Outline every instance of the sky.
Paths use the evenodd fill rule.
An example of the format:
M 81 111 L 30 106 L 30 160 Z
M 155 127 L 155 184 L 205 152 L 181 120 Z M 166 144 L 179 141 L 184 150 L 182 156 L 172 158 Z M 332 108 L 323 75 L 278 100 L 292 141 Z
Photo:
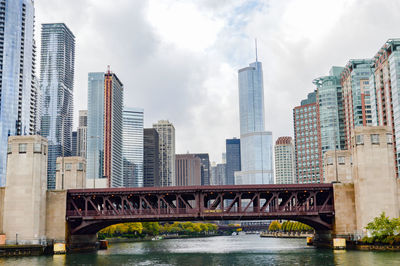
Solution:
M 78 110 L 87 109 L 87 77 L 89 72 L 106 71 L 108 65 L 124 84 L 124 104 L 129 107 L 143 107 L 145 128 L 160 120 L 168 120 L 174 124 L 176 132 L 176 153 L 210 153 L 210 161 L 221 162 L 225 150 L 225 139 L 240 136 L 239 127 L 238 70 L 255 61 L 254 38 L 258 43 L 258 60 L 263 62 L 266 129 L 273 132 L 274 141 L 280 136 L 293 136 L 292 109 L 315 88 L 311 80 L 321 76 L 327 75 L 331 66 L 345 66 L 349 59 L 372 58 L 388 38 L 400 37 L 400 15 L 400 1 L 394 0 L 238 0 L 35 0 L 36 28 L 36 40 L 40 49 L 40 28 L 42 23 L 64 22 L 76 36 L 74 99 L 75 126 L 77 126 Z

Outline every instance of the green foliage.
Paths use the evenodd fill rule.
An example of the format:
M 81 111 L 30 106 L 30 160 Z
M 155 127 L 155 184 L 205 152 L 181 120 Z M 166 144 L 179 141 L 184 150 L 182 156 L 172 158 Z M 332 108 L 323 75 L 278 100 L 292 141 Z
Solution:
M 286 221 L 282 223 L 281 228 L 280 230 L 284 232 L 300 232 L 311 231 L 314 229 L 309 226 L 299 222 Z M 270 229 L 269 231 L 271 231 Z M 275 229 L 274 231 L 276 231 Z
M 396 244 L 400 244 L 400 218 L 393 218 L 391 219 L 385 215 L 385 212 L 382 212 L 380 216 L 374 218 L 372 222 L 368 223 L 366 229 L 371 233 L 372 237 L 364 237 L 361 241 L 367 244 L 387 244 L 391 245 Z
M 272 221 L 270 225 L 269 224 L 269 229 L 267 230 L 275 232 L 277 231 L 280 231 L 282 226 L 279 222 L 280 221 Z
M 145 222 L 143 223 L 128 223 L 112 225 L 99 231 L 98 236 L 99 239 L 111 238 L 112 237 L 119 237 L 134 238 L 148 236 L 155 236 L 161 234 L 195 235 L 215 234 L 218 229 L 217 225 L 209 223 L 176 222 L 171 224 L 167 223 L 161 226 L 158 222 Z

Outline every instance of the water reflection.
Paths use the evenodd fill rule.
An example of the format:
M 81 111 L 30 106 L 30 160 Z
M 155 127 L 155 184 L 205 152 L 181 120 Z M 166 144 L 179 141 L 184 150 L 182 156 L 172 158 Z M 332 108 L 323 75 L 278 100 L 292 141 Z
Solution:
M 257 235 L 233 236 L 190 239 L 152 241 L 111 244 L 109 249 L 92 253 L 16 258 L 0 258 L 0 265 L 103 265 L 186 265 L 190 266 L 205 265 L 325 265 L 400 265 L 400 253 L 394 252 L 341 251 L 334 251 L 327 249 L 317 249 L 306 246 L 305 239 L 285 239 L 261 238 Z

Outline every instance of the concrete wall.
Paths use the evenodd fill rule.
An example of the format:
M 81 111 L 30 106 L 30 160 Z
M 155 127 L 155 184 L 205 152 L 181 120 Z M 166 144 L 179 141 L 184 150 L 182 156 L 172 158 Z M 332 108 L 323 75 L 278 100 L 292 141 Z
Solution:
M 0 187 L 0 234 L 3 233 L 3 225 L 4 209 L 4 201 L 5 191 L 5 187 Z
M 325 183 L 331 183 L 336 181 L 336 167 L 337 169 L 337 177 L 339 182 L 348 183 L 353 183 L 352 162 L 351 155 L 351 151 L 347 150 L 336 151 L 336 157 L 334 151 L 327 151 L 324 155 L 324 171 Z M 335 158 L 335 157 L 337 158 L 337 163 Z
M 67 236 L 66 215 L 66 208 L 67 190 L 53 190 L 51 191 L 47 191 L 46 207 L 46 235 L 47 239 L 55 240 L 57 242 L 64 242 Z
M 334 185 L 334 195 L 335 217 L 334 226 L 333 231 L 336 236 L 343 235 L 353 234 L 356 230 L 356 217 L 355 206 L 354 183 L 338 183 Z
M 363 143 L 357 143 L 357 139 L 353 140 L 354 145 L 353 150 L 353 170 L 355 199 L 357 218 L 357 230 L 366 232 L 365 226 L 384 211 L 390 218 L 399 217 L 398 199 L 397 190 L 397 184 L 395 170 L 393 149 L 391 141 L 391 129 L 388 127 L 359 127 L 355 129 L 355 139 L 359 134 L 363 139 Z M 371 134 L 379 135 L 379 143 L 375 144 L 371 142 Z
M 37 244 L 46 239 L 45 233 L 46 205 L 47 175 L 47 140 L 40 136 L 11 136 L 8 143 L 10 148 L 7 159 L 6 190 L 4 201 L 4 214 L 3 227 L 7 244 L 15 244 L 17 237 L 19 244 Z
M 64 157 L 64 184 L 62 184 L 62 157 L 57 157 L 56 184 L 56 190 L 65 189 L 77 189 L 86 188 L 86 160 L 82 157 L 74 156 L 72 157 Z

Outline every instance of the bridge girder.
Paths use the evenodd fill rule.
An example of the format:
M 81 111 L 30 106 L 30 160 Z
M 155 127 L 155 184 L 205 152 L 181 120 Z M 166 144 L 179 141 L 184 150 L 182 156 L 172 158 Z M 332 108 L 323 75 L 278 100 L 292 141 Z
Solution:
M 299 221 L 321 230 L 331 229 L 334 215 L 333 196 L 333 188 L 331 184 L 297 184 L 295 185 L 260 185 L 177 187 L 155 188 L 125 188 L 69 190 L 67 197 L 67 219 L 71 234 L 84 234 L 95 233 L 101 229 L 115 223 L 155 221 L 201 221 L 224 220 L 265 220 L 282 219 Z

